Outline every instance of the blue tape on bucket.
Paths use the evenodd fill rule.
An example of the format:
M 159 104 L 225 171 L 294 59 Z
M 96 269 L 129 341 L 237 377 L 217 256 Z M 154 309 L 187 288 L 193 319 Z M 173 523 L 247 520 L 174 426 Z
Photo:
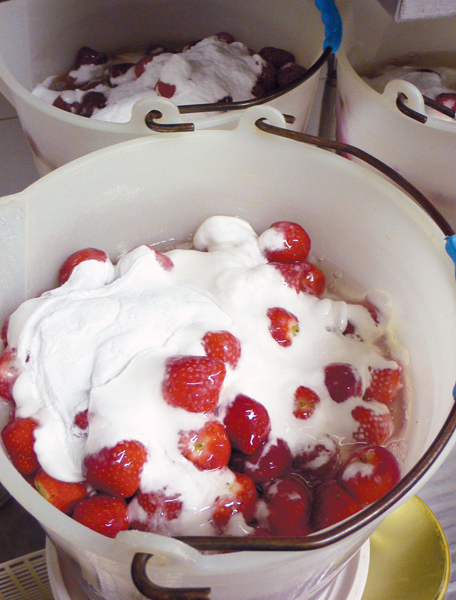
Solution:
M 325 26 L 325 36 L 324 49 L 330 46 L 334 54 L 339 48 L 342 41 L 342 21 L 339 12 L 334 3 L 333 0 L 315 0 L 315 4 L 320 11 L 321 12 L 322 20 Z
M 447 253 L 453 261 L 453 262 L 456 266 L 456 235 L 451 235 L 453 236 L 448 236 L 445 238 L 446 242 L 445 247 Z

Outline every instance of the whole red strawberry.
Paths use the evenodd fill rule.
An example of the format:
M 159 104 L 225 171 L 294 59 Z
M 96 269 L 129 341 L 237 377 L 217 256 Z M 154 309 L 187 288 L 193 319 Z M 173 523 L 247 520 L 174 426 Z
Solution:
M 299 386 L 296 390 L 294 396 L 293 414 L 296 418 L 306 420 L 314 413 L 316 408 L 320 401 L 318 394 L 309 388 L 304 386 Z
M 239 393 L 234 400 L 227 408 L 225 416 L 223 421 L 232 446 L 236 449 L 246 454 L 251 454 L 256 451 L 259 447 L 267 438 L 269 434 L 271 426 L 269 415 L 267 410 L 262 404 L 247 396 Z
M 168 495 L 163 491 L 158 491 L 154 492 L 139 492 L 136 497 L 138 503 L 146 512 L 149 517 L 158 517 L 169 521 L 177 518 L 181 513 L 183 505 L 179 495 Z
M 292 457 L 290 449 L 287 443 L 283 440 L 279 438 L 274 443 L 264 442 L 253 454 L 247 455 L 238 451 L 233 451 L 229 465 L 233 471 L 248 474 L 255 483 L 264 483 L 280 477 L 284 477 L 290 474 L 292 465 Z
M 290 346 L 294 337 L 296 336 L 299 331 L 299 325 L 297 317 L 290 312 L 280 307 L 275 307 L 267 310 L 267 316 L 270 322 L 269 326 L 269 330 L 274 340 L 280 345 L 284 347 Z
M 325 384 L 328 390 L 330 396 L 335 402 L 340 403 L 345 401 L 349 398 L 355 396 L 360 396 L 362 389 L 361 381 L 354 369 L 351 365 L 343 363 L 333 363 L 325 367 Z
M 120 498 L 115 498 L 102 494 L 97 494 L 78 502 L 73 513 L 73 519 L 91 529 L 101 534 L 114 539 L 118 533 L 129 528 L 129 520 L 127 510 L 127 506 L 124 500 Z
M 20 473 L 24 475 L 31 475 L 40 467 L 37 456 L 34 450 L 35 437 L 34 433 L 38 425 L 37 421 L 32 418 L 25 418 L 17 417 L 9 422 L 0 433 L 6 450 L 13 464 Z
M 312 513 L 312 523 L 316 531 L 320 530 L 335 524 L 349 517 L 359 511 L 363 506 L 359 501 L 354 498 L 342 487 L 338 483 L 330 481 L 323 483 L 317 487 L 314 493 L 314 497 Z
M 394 422 L 389 412 L 378 412 L 366 406 L 358 405 L 352 411 L 352 416 L 359 424 L 357 429 L 353 435 L 354 439 L 359 442 L 363 442 L 369 445 L 382 445 L 390 438 L 394 430 Z
M 191 412 L 201 413 L 206 412 L 213 412 L 218 403 L 221 390 L 226 373 L 225 364 L 219 360 L 203 356 L 173 356 L 166 361 L 165 374 L 162 386 L 163 397 L 170 405 L 183 408 Z
M 156 86 L 156 90 L 158 95 L 166 98 L 172 98 L 174 95 L 176 91 L 176 86 L 173 84 L 166 83 L 160 80 L 159 79 Z
M 69 278 L 75 267 L 82 262 L 89 260 L 96 260 L 102 262 L 109 260 L 107 254 L 99 249 L 91 248 L 85 248 L 74 253 L 67 258 L 63 264 L 59 272 L 58 281 L 59 285 L 63 285 Z
M 293 263 L 306 260 L 310 250 L 311 242 L 310 238 L 307 233 L 299 224 L 286 221 L 281 221 L 272 224 L 259 238 L 260 247 L 268 261 L 273 262 Z
M 220 468 L 226 466 L 229 461 L 231 453 L 231 447 L 229 439 L 224 426 L 219 422 L 214 420 L 207 422 L 199 431 L 188 431 L 180 433 L 179 442 L 179 449 L 183 455 L 195 465 L 199 470 L 211 470 Z
M 436 101 L 441 104 L 455 111 L 456 111 L 456 93 L 452 92 L 447 92 L 439 94 L 436 98 Z
M 134 440 L 118 442 L 114 447 L 104 448 L 96 454 L 87 455 L 84 460 L 84 464 L 87 481 L 97 490 L 118 498 L 129 498 L 138 490 L 141 472 L 147 457 L 147 450 L 141 442 Z
M 308 524 L 311 512 L 312 500 L 310 492 L 306 485 L 297 479 L 287 478 L 278 479 L 271 483 L 267 489 L 265 496 L 265 501 L 268 507 L 267 526 L 268 530 L 274 535 L 279 536 L 288 536 L 292 537 L 306 535 L 311 532 Z
M 231 333 L 227 331 L 219 331 L 215 332 L 207 332 L 202 339 L 202 344 L 207 356 L 210 358 L 217 359 L 227 364 L 232 368 L 236 368 L 238 362 L 241 354 L 241 345 L 238 339 Z
M 212 521 L 216 531 L 220 534 L 225 531 L 232 516 L 238 513 L 242 513 L 247 523 L 252 519 L 254 513 L 257 497 L 257 493 L 254 482 L 247 475 L 235 473 L 235 480 L 229 487 L 227 493 L 217 499 L 212 509 Z
M 371 372 L 371 380 L 364 394 L 363 399 L 368 401 L 372 399 L 384 404 L 390 404 L 394 401 L 401 386 L 402 369 L 399 364 L 397 369 L 386 368 L 382 369 L 369 369 Z
M 0 358 L 0 396 L 6 400 L 14 402 L 12 391 L 14 384 L 19 374 L 17 367 L 15 366 L 16 354 L 16 349 L 7 347 L 2 354 Z
M 346 464 L 339 473 L 339 479 L 340 483 L 351 495 L 364 504 L 370 504 L 383 496 L 399 482 L 401 477 L 399 465 L 394 455 L 385 448 L 381 446 L 373 446 L 361 450 L 352 455 Z
M 332 439 L 328 437 L 325 443 L 318 443 L 308 448 L 297 451 L 293 458 L 293 471 L 301 475 L 308 484 L 314 485 L 328 479 L 334 472 L 337 466 L 340 454 L 339 447 Z
M 152 246 L 148 245 L 148 248 L 154 252 L 156 257 L 157 261 L 162 268 L 167 271 L 171 271 L 173 269 L 174 265 L 173 261 L 166 255 L 162 253 L 157 250 Z
M 34 485 L 38 492 L 49 502 L 58 509 L 67 514 L 71 514 L 77 502 L 88 496 L 88 485 L 84 482 L 73 483 L 60 481 L 48 475 L 41 467 L 37 472 L 34 478 Z
M 279 271 L 282 277 L 282 284 L 291 287 L 298 293 L 301 291 L 301 285 L 303 274 L 300 263 L 289 263 L 271 262 L 269 264 Z
M 326 285 L 326 279 L 324 273 L 315 265 L 309 262 L 305 261 L 298 264 L 302 271 L 302 274 L 300 287 L 303 292 L 316 296 L 320 296 L 324 293 Z

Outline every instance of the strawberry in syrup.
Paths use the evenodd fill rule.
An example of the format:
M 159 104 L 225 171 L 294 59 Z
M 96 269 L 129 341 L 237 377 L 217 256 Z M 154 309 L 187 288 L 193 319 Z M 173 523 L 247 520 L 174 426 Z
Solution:
M 374 400 L 387 405 L 392 403 L 395 399 L 401 386 L 402 368 L 399 364 L 397 369 L 388 368 L 380 369 L 375 369 L 369 368 L 371 375 L 371 380 L 368 387 L 363 395 L 363 399 L 367 401 Z
M 83 482 L 72 483 L 60 481 L 52 477 L 41 468 L 37 472 L 34 478 L 34 485 L 38 492 L 49 502 L 58 509 L 67 514 L 71 514 L 77 502 L 88 496 L 89 490 L 87 483 Z
M 0 358 L 0 396 L 4 399 L 14 403 L 14 398 L 12 392 L 14 384 L 19 374 L 15 362 L 17 357 L 15 348 L 6 347 Z
M 279 478 L 274 481 L 267 487 L 264 499 L 268 508 L 267 521 L 267 528 L 274 536 L 301 536 L 309 534 L 311 530 L 308 523 L 311 514 L 312 498 L 309 490 L 305 483 L 295 478 Z
M 73 519 L 91 529 L 101 534 L 114 539 L 118 533 L 129 528 L 129 519 L 127 510 L 127 506 L 124 500 L 120 498 L 116 498 L 103 494 L 96 494 L 78 502 L 73 513 Z
M 269 415 L 267 410 L 262 404 L 251 398 L 242 394 L 238 394 L 232 403 L 227 407 L 225 416 L 223 421 L 232 447 L 246 454 L 253 454 L 268 437 L 271 427 Z
M 296 418 L 305 420 L 312 416 L 320 402 L 320 398 L 317 393 L 305 386 L 299 386 L 294 393 L 293 413 Z
M 352 411 L 352 416 L 359 424 L 357 429 L 353 435 L 354 439 L 359 442 L 363 442 L 370 445 L 382 445 L 390 438 L 394 430 L 394 421 L 389 411 L 381 412 L 374 410 L 367 406 L 358 405 Z
M 212 509 L 212 522 L 216 530 L 219 534 L 223 533 L 226 529 L 232 516 L 241 512 L 247 524 L 253 518 L 257 497 L 257 493 L 255 485 L 251 478 L 244 474 L 234 473 L 235 480 L 229 487 L 227 493 L 217 499 Z
M 287 347 L 291 345 L 294 337 L 296 336 L 299 331 L 299 325 L 297 317 L 285 309 L 280 307 L 275 307 L 267 310 L 267 316 L 270 322 L 269 326 L 269 330 L 273 338 L 280 346 Z
M 320 530 L 335 524 L 351 516 L 360 510 L 364 505 L 354 498 L 340 485 L 333 481 L 328 481 L 317 487 L 314 493 L 314 497 L 312 511 L 312 524 L 316 531 Z
M 351 365 L 343 363 L 333 363 L 325 367 L 325 382 L 329 395 L 335 402 L 340 403 L 345 402 L 348 398 L 361 395 L 362 387 L 361 381 Z
M 59 272 L 58 282 L 61 287 L 69 278 L 75 267 L 83 261 L 92 260 L 96 260 L 101 262 L 105 262 L 110 259 L 104 251 L 94 248 L 85 248 L 85 249 L 77 251 L 68 257 L 63 264 Z
M 196 466 L 199 470 L 214 470 L 228 465 L 231 453 L 231 446 L 228 436 L 224 427 L 219 421 L 208 421 L 199 431 L 191 431 L 181 432 L 179 438 L 179 449 L 183 455 Z
M 256 484 L 259 484 L 273 480 L 280 477 L 284 477 L 290 475 L 292 464 L 292 457 L 290 449 L 288 445 L 284 440 L 279 438 L 273 444 L 266 440 L 253 454 L 247 454 L 237 451 L 232 453 L 229 465 L 233 471 L 243 473 L 249 475 Z
M 228 331 L 218 331 L 216 332 L 207 332 L 202 339 L 202 344 L 207 356 L 210 358 L 217 359 L 227 364 L 234 369 L 236 367 L 241 355 L 241 346 L 239 341 L 233 334 Z
M 6 450 L 13 464 L 20 473 L 25 476 L 31 475 L 37 471 L 40 466 L 34 449 L 35 437 L 34 433 L 38 425 L 36 420 L 32 418 L 26 418 L 16 417 L 5 426 L 1 433 L 2 440 Z
M 294 263 L 306 260 L 310 251 L 311 241 L 307 233 L 299 224 L 285 221 L 281 221 L 272 224 L 269 229 L 262 233 L 259 238 L 259 245 L 267 259 L 271 262 Z

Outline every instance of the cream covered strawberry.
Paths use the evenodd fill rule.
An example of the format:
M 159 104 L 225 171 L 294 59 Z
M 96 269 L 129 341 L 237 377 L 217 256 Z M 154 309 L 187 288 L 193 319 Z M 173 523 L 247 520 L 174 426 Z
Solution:
M 13 416 L 1 435 L 12 460 L 27 478 L 40 468 L 51 480 L 70 485 L 70 490 L 89 489 L 91 496 L 77 503 L 73 517 L 107 536 L 128 527 L 168 535 L 305 535 L 363 504 L 346 484 L 349 459 L 362 448 L 382 446 L 402 429 L 393 416 L 404 401 L 403 364 L 394 358 L 396 348 L 388 335 L 386 310 L 360 298 L 353 303 L 323 295 L 326 277 L 309 255 L 310 241 L 304 229 L 293 222 L 278 221 L 259 236 L 245 220 L 215 215 L 204 222 L 194 234 L 193 246 L 161 252 L 151 245 L 136 246 L 114 262 L 101 250 L 88 249 L 74 254 L 62 267 L 60 286 L 22 304 L 8 319 L 1 392 Z M 386 489 L 394 479 L 389 466 L 380 472 Z M 95 506 L 117 525 L 103 527 Z M 41 474 L 36 483 L 51 499 L 53 487 L 40 485 Z M 337 488 L 342 487 L 343 507 L 337 499 Z M 289 521 L 282 517 L 287 506 Z

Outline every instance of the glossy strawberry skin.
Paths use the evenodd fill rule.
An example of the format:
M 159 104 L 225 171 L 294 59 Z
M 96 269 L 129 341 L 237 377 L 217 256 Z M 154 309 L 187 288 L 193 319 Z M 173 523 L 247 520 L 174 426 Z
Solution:
M 242 513 L 242 514 L 247 523 L 252 519 L 257 498 L 257 493 L 254 482 L 247 475 L 235 473 L 235 479 L 228 492 L 216 500 L 215 504 L 212 508 L 212 522 L 216 530 L 219 534 L 223 533 L 228 525 L 230 518 L 237 513 Z
M 229 439 L 224 426 L 216 420 L 207 422 L 199 431 L 189 431 L 180 433 L 179 442 L 179 449 L 184 456 L 194 464 L 199 470 L 212 470 L 221 468 L 228 465 L 231 453 L 231 447 Z
M 136 497 L 139 504 L 146 512 L 150 516 L 158 516 L 168 521 L 176 519 L 180 514 L 182 510 L 183 504 L 178 495 L 170 496 L 159 490 L 158 492 L 138 493 Z
M 141 472 L 147 457 L 147 450 L 141 442 L 134 440 L 118 442 L 114 447 L 104 448 L 97 453 L 86 456 L 84 460 L 85 475 L 88 482 L 96 489 L 109 495 L 119 498 L 129 498 L 138 490 Z
M 317 443 L 311 448 L 298 451 L 294 456 L 292 470 L 302 476 L 306 482 L 313 486 L 331 477 L 337 468 L 340 454 L 339 447 L 336 443 L 328 441 L 326 444 L 321 443 Z
M 274 480 L 267 489 L 265 496 L 265 501 L 268 507 L 269 512 L 267 518 L 268 529 L 273 535 L 280 536 L 297 536 L 306 535 L 310 532 L 310 528 L 308 524 L 311 513 L 312 500 L 310 492 L 305 484 L 296 479 L 288 478 Z
M 127 506 L 124 500 L 120 498 L 114 498 L 104 494 L 98 494 L 82 500 L 77 504 L 73 513 L 73 519 L 80 523 L 101 534 L 114 539 L 118 533 L 129 528 L 129 520 L 127 512 Z
M 274 443 L 264 442 L 253 454 L 247 455 L 238 451 L 233 452 L 229 465 L 233 471 L 247 474 L 257 485 L 280 477 L 284 477 L 290 474 L 292 465 L 292 457 L 290 449 L 287 443 L 281 439 L 277 439 Z
M 88 496 L 88 485 L 84 482 L 72 483 L 60 481 L 47 474 L 41 467 L 37 472 L 34 478 L 34 485 L 38 492 L 49 502 L 54 506 L 66 514 L 71 514 L 77 502 Z
M 296 418 L 304 420 L 311 417 L 320 402 L 320 398 L 314 391 L 307 387 L 303 386 L 299 386 L 296 390 L 294 396 L 293 413 Z
M 326 278 L 323 272 L 315 265 L 309 262 L 301 262 L 300 265 L 302 273 L 300 288 L 303 292 L 319 297 L 324 293 L 326 286 Z
M 23 418 L 17 417 L 9 422 L 2 431 L 1 435 L 4 445 L 13 464 L 22 475 L 27 476 L 36 472 L 40 466 L 34 448 L 35 437 L 34 432 L 38 425 L 37 421 L 31 418 Z
M 314 493 L 314 497 L 312 513 L 312 523 L 315 530 L 320 530 L 333 525 L 351 516 L 360 510 L 363 506 L 360 502 L 351 496 L 345 489 L 335 482 L 329 481 L 318 486 Z
M 198 413 L 213 412 L 218 403 L 221 389 L 226 373 L 225 364 L 219 360 L 203 356 L 173 356 L 166 361 L 165 374 L 162 386 L 163 398 L 172 406 L 179 407 L 189 411 Z
M 232 447 L 246 454 L 251 454 L 256 451 L 263 442 L 267 439 L 271 427 L 269 415 L 266 408 L 262 404 L 243 394 L 239 394 L 228 407 L 223 421 Z
M 363 442 L 368 445 L 382 445 L 390 438 L 394 430 L 394 422 L 389 412 L 378 412 L 371 409 L 367 406 L 357 405 L 352 411 L 352 416 L 359 424 L 357 429 L 353 435 L 354 439 L 359 442 Z
M 298 320 L 295 315 L 281 307 L 275 307 L 267 310 L 267 316 L 269 320 L 269 330 L 274 340 L 282 347 L 287 347 L 291 345 L 294 337 L 296 336 L 299 331 L 299 325 Z
M 160 80 L 159 80 L 156 87 L 156 90 L 159 96 L 163 97 L 168 98 L 168 99 L 173 97 L 176 91 L 176 86 L 173 84 L 166 83 Z
M 364 394 L 363 398 L 367 401 L 374 400 L 387 405 L 392 403 L 395 399 L 401 386 L 402 369 L 399 364 L 397 369 L 392 369 L 388 368 L 382 369 L 371 369 L 371 381 Z
M 13 348 L 7 347 L 2 354 L 0 358 L 0 396 L 4 399 L 14 403 L 14 399 L 12 391 L 14 384 L 19 374 L 19 373 L 15 365 L 16 355 L 16 350 Z
M 60 269 L 58 277 L 58 282 L 59 286 L 63 285 L 69 278 L 75 267 L 82 262 L 89 260 L 96 260 L 101 262 L 105 262 L 109 259 L 107 255 L 104 251 L 94 248 L 85 248 L 74 253 L 67 258 Z
M 333 363 L 325 367 L 325 384 L 328 390 L 330 396 L 335 402 L 340 403 L 345 401 L 349 398 L 355 396 L 360 396 L 362 389 L 361 380 L 359 379 L 352 366 L 344 363 Z
M 207 356 L 210 358 L 217 359 L 227 364 L 232 368 L 236 368 L 241 355 L 241 345 L 238 339 L 231 333 L 227 331 L 218 331 L 216 332 L 207 332 L 202 339 L 202 344 Z
M 281 244 L 274 245 L 274 247 L 268 247 L 266 232 L 259 238 L 260 247 L 268 261 L 273 262 L 294 263 L 306 260 L 310 250 L 311 243 L 310 238 L 307 233 L 299 224 L 286 221 L 280 221 L 272 224 L 269 229 L 273 231 L 282 238 Z
M 394 455 L 385 448 L 381 446 L 375 446 L 363 449 L 352 455 L 346 464 L 339 473 L 339 482 L 352 496 L 364 504 L 369 504 L 379 499 L 397 484 L 401 478 L 400 468 Z

